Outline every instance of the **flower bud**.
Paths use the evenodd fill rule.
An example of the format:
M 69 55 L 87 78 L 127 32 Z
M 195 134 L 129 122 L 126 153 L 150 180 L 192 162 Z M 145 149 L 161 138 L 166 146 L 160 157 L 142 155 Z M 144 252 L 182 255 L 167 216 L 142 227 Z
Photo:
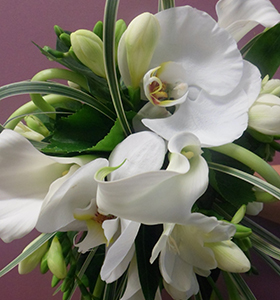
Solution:
M 31 129 L 25 125 L 21 122 L 19 122 L 15 128 L 14 131 L 20 134 L 26 138 L 30 140 L 39 141 L 40 141 L 45 138 L 44 136 Z
M 222 270 L 234 273 L 241 273 L 249 271 L 251 266 L 249 261 L 245 254 L 240 249 L 234 242 L 228 240 L 228 241 L 217 242 L 213 243 L 207 243 L 207 247 L 211 248 L 213 252 L 219 268 Z
M 255 102 L 252 106 L 249 111 L 249 127 L 261 133 L 268 135 L 275 136 L 280 135 L 280 98 L 274 95 L 270 94 L 264 94 L 259 96 Z
M 51 245 L 48 252 L 48 266 L 50 270 L 57 278 L 62 279 L 66 277 L 67 273 L 67 271 L 65 261 L 63 256 L 62 249 L 61 245 L 57 237 L 55 236 L 52 241 Z
M 44 136 L 45 137 L 49 135 L 50 133 L 49 131 L 43 123 L 38 117 L 31 115 L 27 116 L 24 119 L 26 123 L 29 128 Z
M 95 25 L 93 29 L 93 31 L 102 41 L 103 37 L 103 23 L 102 21 L 98 21 Z
M 160 26 L 155 16 L 149 13 L 143 13 L 132 20 L 122 37 L 119 46 L 118 57 L 118 61 L 120 68 L 121 74 L 126 85 L 135 88 L 139 87 L 141 81 L 144 75 L 147 71 L 160 35 Z M 130 74 L 124 74 L 128 72 Z
M 280 80 L 278 79 L 274 79 L 268 80 L 269 78 L 268 74 L 262 81 L 262 89 L 260 94 L 272 94 L 276 96 L 280 96 Z
M 19 274 L 26 274 L 32 271 L 40 262 L 45 253 L 47 252 L 48 248 L 48 242 L 46 242 L 36 250 L 30 255 L 20 262 L 18 266 L 18 270 Z M 23 251 L 24 252 L 28 249 L 36 242 L 38 238 L 37 238 L 31 242 Z
M 91 31 L 82 29 L 76 31 L 70 35 L 71 42 L 73 51 L 79 60 L 86 66 L 90 69 L 97 75 L 104 78 L 106 77 L 105 73 L 103 55 L 103 43 L 101 39 L 97 35 Z

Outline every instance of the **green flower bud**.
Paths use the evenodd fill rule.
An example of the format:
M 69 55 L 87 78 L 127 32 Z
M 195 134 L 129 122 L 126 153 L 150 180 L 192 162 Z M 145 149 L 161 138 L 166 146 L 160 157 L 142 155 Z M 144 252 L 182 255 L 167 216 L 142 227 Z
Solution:
M 103 55 L 103 43 L 101 39 L 94 33 L 88 30 L 84 30 L 80 29 L 82 30 L 78 30 L 70 35 L 71 42 L 73 51 L 77 57 L 83 64 L 89 68 L 97 75 L 104 78 L 106 77 L 105 73 Z
M 57 278 L 62 279 L 66 277 L 67 273 L 67 271 L 65 261 L 63 256 L 62 249 L 61 245 L 57 237 L 55 236 L 52 241 L 51 245 L 48 252 L 48 266 L 50 270 Z
M 44 136 L 45 137 L 49 135 L 50 133 L 49 131 L 43 123 L 38 117 L 31 115 L 27 116 L 24 119 L 28 127 L 40 134 Z
M 64 34 L 64 31 L 60 26 L 56 25 L 55 24 L 54 29 L 55 33 L 59 39 L 59 37 L 63 32 Z
M 269 80 L 269 76 L 267 75 L 262 81 L 262 88 L 260 94 L 272 94 L 276 96 L 280 96 L 280 80 L 278 79 L 273 79 Z
M 98 21 L 95 25 L 93 29 L 93 33 L 95 33 L 102 41 L 103 39 L 103 23 L 102 21 Z
M 251 228 L 249 228 L 239 224 L 234 224 L 236 228 L 236 233 L 234 235 L 235 238 L 244 238 L 250 236 L 252 232 Z
M 42 259 L 41 258 L 40 271 L 42 274 L 48 273 L 47 272 L 49 269 L 47 261 L 48 254 L 48 250 L 44 255 Z
M 128 27 L 123 36 L 124 40 L 124 44 L 119 49 L 119 65 L 127 65 L 130 75 L 131 83 L 125 85 L 130 85 L 134 88 L 138 88 L 143 77 L 147 71 L 155 49 L 159 38 L 160 32 L 160 26 L 158 21 L 156 17 L 149 13 L 143 13 L 132 20 Z
M 121 19 L 117 20 L 115 27 L 115 56 L 117 60 L 117 54 L 119 42 L 121 38 L 121 37 L 127 28 L 125 21 Z
M 57 278 L 54 274 L 52 277 L 51 286 L 53 288 L 59 283 L 61 279 Z
M 47 252 L 48 248 L 48 242 L 46 242 L 36 250 L 30 255 L 19 263 L 18 268 L 19 275 L 20 274 L 26 274 L 32 271 L 40 262 L 45 253 Z M 23 253 L 28 249 L 37 241 L 39 237 L 34 240 L 24 249 L 22 253 Z
M 246 205 L 242 205 L 238 210 L 233 217 L 231 221 L 231 223 L 236 224 L 240 222 L 243 218 L 246 212 Z
M 68 47 L 72 46 L 71 45 L 70 35 L 67 33 L 63 32 L 59 37 L 60 40 Z
M 31 129 L 27 126 L 25 125 L 21 122 L 19 122 L 15 128 L 14 131 L 15 131 L 25 137 L 30 140 L 39 141 L 40 141 L 45 138 L 44 136 L 37 132 Z

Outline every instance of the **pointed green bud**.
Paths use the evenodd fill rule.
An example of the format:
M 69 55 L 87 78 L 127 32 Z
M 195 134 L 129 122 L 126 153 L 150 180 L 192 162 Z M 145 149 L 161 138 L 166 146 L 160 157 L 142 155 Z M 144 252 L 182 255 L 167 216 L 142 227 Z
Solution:
M 101 39 L 94 33 L 88 30 L 78 30 L 70 35 L 71 40 L 72 48 L 75 54 L 80 61 L 97 75 L 104 78 L 106 77 L 105 72 L 104 66 L 103 51 L 103 43 Z
M 120 49 L 119 51 L 125 51 L 126 56 L 127 64 L 129 70 L 131 81 L 131 86 L 136 89 L 140 84 L 143 77 L 147 71 L 159 38 L 160 32 L 160 27 L 159 23 L 157 19 L 153 14 L 147 13 L 143 13 L 138 16 L 132 20 L 128 27 L 123 36 L 124 38 L 125 48 Z M 120 55 L 120 52 L 118 57 L 122 57 L 124 53 Z M 119 65 L 124 62 L 119 61 Z
M 53 288 L 59 283 L 61 279 L 57 278 L 54 274 L 52 277 L 51 286 Z
M 64 34 L 64 31 L 60 26 L 56 25 L 55 24 L 54 29 L 55 33 L 59 39 L 59 37 L 63 32 Z
M 48 53 L 56 58 L 63 58 L 65 55 L 65 53 L 60 51 L 56 50 L 53 49 L 48 46 L 44 46 L 43 49 L 44 51 L 48 52 Z
M 42 258 L 47 251 L 48 249 L 48 242 L 46 242 L 36 250 L 30 255 L 19 263 L 18 268 L 19 275 L 20 274 L 26 274 L 30 272 L 34 269 L 35 269 L 37 265 L 39 265 Z M 33 245 L 40 237 L 40 236 L 34 240 L 24 249 L 22 253 L 23 253 Z
M 44 136 L 45 137 L 49 135 L 50 133 L 49 131 L 43 123 L 38 117 L 31 115 L 27 116 L 24 119 L 28 127 L 40 134 Z
M 47 261 L 48 254 L 48 250 L 44 255 L 42 259 L 41 258 L 40 271 L 42 274 L 48 273 L 47 272 L 49 269 Z
M 127 28 L 125 21 L 121 19 L 117 20 L 115 27 L 115 56 L 117 61 L 117 54 L 119 42 L 121 38 L 121 37 Z
M 102 21 L 98 21 L 95 25 L 93 29 L 93 33 L 95 33 L 102 41 L 103 39 L 103 23 Z
M 63 32 L 59 37 L 60 40 L 68 47 L 72 46 L 71 45 L 70 35 L 67 33 Z
M 40 141 L 45 138 L 44 136 L 37 132 L 33 130 L 21 122 L 19 122 L 15 128 L 14 131 L 15 131 L 25 137 L 30 140 L 39 141 Z
M 236 224 L 240 222 L 243 218 L 246 212 L 246 205 L 242 205 L 238 210 L 233 217 L 231 221 L 231 223 Z
M 236 233 L 234 235 L 235 238 L 244 238 L 249 236 L 253 233 L 252 232 L 251 228 L 249 228 L 239 224 L 234 224 L 236 228 Z
M 62 249 L 61 245 L 57 237 L 55 236 L 52 241 L 51 245 L 48 252 L 48 266 L 50 270 L 57 278 L 62 279 L 66 277 L 67 273 L 67 271 L 65 261 L 63 256 Z

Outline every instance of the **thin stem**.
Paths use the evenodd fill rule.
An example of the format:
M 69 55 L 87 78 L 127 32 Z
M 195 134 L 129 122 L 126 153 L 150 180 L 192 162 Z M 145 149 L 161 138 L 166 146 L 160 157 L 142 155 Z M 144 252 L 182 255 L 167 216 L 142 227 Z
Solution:
M 261 158 L 252 152 L 236 144 L 231 143 L 225 145 L 209 148 L 220 153 L 224 154 L 237 160 L 249 167 L 256 172 L 261 176 L 268 182 L 279 188 L 280 188 L 280 177 L 278 173 L 266 162 Z
M 46 81 L 52 79 L 61 79 L 70 81 L 76 83 L 85 89 L 88 90 L 87 84 L 85 78 L 81 75 L 77 73 L 73 72 L 69 70 L 54 68 L 50 69 L 43 70 L 37 73 L 31 80 L 32 81 Z M 44 112 L 55 112 L 55 110 L 52 105 L 45 101 L 41 94 L 32 94 L 30 95 L 31 99 L 36 106 Z M 49 116 L 52 118 L 55 118 L 55 114 Z
M 8 129 L 14 129 L 18 123 L 19 123 L 23 116 L 27 115 L 32 113 L 38 109 L 36 105 L 35 105 L 32 100 L 19 108 L 15 111 L 13 113 L 4 124 L 4 127 Z M 54 104 L 63 102 L 68 101 L 73 101 L 73 100 L 67 97 L 54 94 L 50 94 L 43 97 L 44 101 L 46 102 L 50 105 L 54 105 Z

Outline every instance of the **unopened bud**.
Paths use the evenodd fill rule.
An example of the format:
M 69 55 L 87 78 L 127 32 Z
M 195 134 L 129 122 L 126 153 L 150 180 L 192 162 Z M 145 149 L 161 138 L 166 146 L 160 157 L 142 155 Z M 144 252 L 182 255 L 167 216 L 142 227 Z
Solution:
M 63 32 L 64 34 L 64 31 L 60 26 L 56 25 L 55 24 L 54 29 L 55 33 L 59 39 L 59 37 Z
M 67 33 L 63 32 L 59 37 L 60 40 L 68 47 L 72 46 L 71 45 L 70 35 Z
M 95 33 L 102 41 L 103 39 L 103 23 L 102 21 L 98 21 L 95 25 L 93 29 L 93 33 Z
M 103 55 L 103 43 L 101 39 L 97 35 L 91 31 L 87 30 L 81 30 L 78 30 L 70 35 L 71 40 L 72 48 L 75 54 L 80 61 L 97 75 L 104 78 L 106 77 L 105 73 Z
M 19 122 L 15 128 L 14 131 L 15 131 L 20 134 L 26 138 L 30 140 L 39 141 L 40 141 L 45 138 L 44 136 L 39 133 L 38 133 L 22 123 L 23 122 Z
M 240 222 L 243 218 L 246 212 L 246 205 L 242 205 L 235 214 L 232 219 L 231 222 L 232 223 L 236 224 Z
M 31 115 L 27 116 L 24 119 L 28 127 L 40 134 L 44 136 L 44 137 L 48 136 L 50 132 L 49 131 L 43 123 L 38 117 Z
M 57 278 L 62 279 L 66 277 L 67 273 L 67 271 L 65 261 L 63 256 L 62 249 L 61 245 L 57 237 L 55 236 L 52 241 L 51 245 L 48 252 L 48 266 L 50 270 Z
M 46 242 L 36 250 L 30 255 L 19 263 L 18 268 L 19 275 L 20 274 L 26 274 L 32 271 L 40 262 L 45 253 L 47 252 L 48 248 L 48 242 Z M 37 241 L 39 237 L 38 237 L 29 244 L 23 251 L 24 252 L 28 249 Z
M 134 88 L 138 88 L 143 77 L 147 71 L 155 49 L 160 35 L 160 26 L 156 17 L 149 13 L 143 13 L 132 20 L 120 41 L 118 53 L 118 64 L 125 84 Z

